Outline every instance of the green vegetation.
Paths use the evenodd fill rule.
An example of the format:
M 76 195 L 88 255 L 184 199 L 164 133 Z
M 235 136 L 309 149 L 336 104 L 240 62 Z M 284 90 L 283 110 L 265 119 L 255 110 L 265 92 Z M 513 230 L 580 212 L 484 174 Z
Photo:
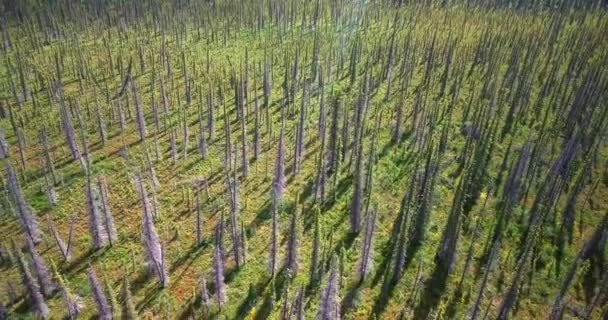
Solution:
M 6 1 L 0 19 L 2 46 L 0 69 L 0 236 L 0 319 L 60 318 L 263 319 L 400 319 L 565 318 L 597 319 L 608 316 L 608 212 L 608 19 L 605 1 L 436 1 L 286 1 L 282 0 L 212 1 Z

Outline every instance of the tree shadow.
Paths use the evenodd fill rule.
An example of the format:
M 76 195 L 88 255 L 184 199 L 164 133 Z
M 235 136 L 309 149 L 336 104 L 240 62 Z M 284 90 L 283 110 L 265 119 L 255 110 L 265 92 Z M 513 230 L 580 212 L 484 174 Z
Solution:
M 383 313 L 393 295 L 393 291 L 394 289 L 405 272 L 410 265 L 419 247 L 415 245 L 409 245 L 406 249 L 405 257 L 403 265 L 403 270 L 399 276 L 392 274 L 394 257 L 395 243 L 389 240 L 389 242 L 383 250 L 383 256 L 385 257 L 382 261 L 372 281 L 372 286 L 376 286 L 380 281 L 382 279 L 384 279 L 380 293 L 380 294 L 375 301 L 372 311 L 372 315 L 378 317 Z M 398 232 L 397 223 L 394 226 L 393 232 Z
M 197 318 L 197 314 L 196 310 L 201 307 L 200 306 L 201 302 L 201 298 L 197 295 L 198 296 L 188 298 L 188 299 L 185 303 L 185 307 L 176 318 L 177 319 L 182 320 L 195 319 Z
M 146 270 L 144 270 L 139 272 L 137 277 L 131 282 L 131 290 L 133 294 L 135 294 L 139 292 L 144 286 L 147 281 L 151 278 L 152 278 L 152 274 Z
M 257 302 L 257 298 L 261 292 L 263 292 L 268 284 L 270 283 L 270 280 L 266 280 L 262 279 L 254 286 L 250 286 L 246 296 L 241 302 L 237 308 L 236 312 L 236 316 L 238 319 L 242 319 L 246 318 L 247 314 L 253 309 Z
M 340 311 L 343 318 L 346 313 L 353 309 L 355 309 L 358 305 L 361 293 L 362 285 L 363 283 L 359 282 L 351 285 L 347 292 L 342 301 L 341 309 Z
M 86 252 L 81 255 L 76 259 L 69 262 L 69 264 L 64 267 L 64 273 L 74 274 L 83 271 L 86 267 L 97 259 L 107 251 L 111 246 L 107 246 L 100 249 L 89 248 Z
M 188 269 L 188 268 L 194 261 L 197 257 L 201 255 L 206 248 L 210 245 L 210 242 L 204 240 L 201 244 L 196 246 L 192 246 L 190 250 L 173 263 L 171 267 L 169 272 L 172 273 L 178 268 L 183 265 L 187 260 L 188 262 L 183 271 L 179 275 L 175 276 L 174 280 L 172 281 L 173 285 L 171 286 L 175 286 L 183 276 Z
M 16 302 L 15 303 L 14 313 L 17 315 L 22 315 L 17 318 L 22 318 L 20 319 L 26 318 L 27 315 L 34 311 L 29 302 L 25 298 L 20 301 Z
M 371 317 L 378 318 L 384 311 L 389 301 L 393 294 L 393 290 L 396 284 L 398 279 L 392 279 L 390 269 L 391 264 L 389 263 L 394 259 L 388 258 L 389 264 L 385 265 L 381 276 L 384 280 L 382 286 L 379 296 L 375 300 L 374 305 L 372 309 Z M 376 277 L 379 277 L 378 272 Z
M 254 319 L 268 319 L 273 308 L 274 308 L 275 302 L 274 300 L 273 302 L 273 297 L 272 293 L 268 293 L 264 298 L 263 302 L 259 309 L 257 310 L 255 314 Z
M 309 198 L 313 193 L 314 182 L 316 175 L 313 175 L 314 177 L 308 180 L 302 189 L 304 189 L 300 192 L 299 203 L 303 203 L 303 201 Z
M 395 249 L 396 242 L 389 239 L 385 244 L 385 245 L 381 250 L 383 259 L 382 260 L 376 269 L 375 274 L 371 281 L 371 287 L 375 287 L 388 271 L 391 262 L 393 258 L 393 253 Z M 396 222 L 393 226 L 391 233 L 392 234 L 391 239 L 396 239 L 399 232 L 399 227 Z
M 464 290 L 462 285 L 459 285 L 451 299 L 446 308 L 445 314 L 445 318 L 450 319 L 456 319 L 456 314 L 458 310 L 458 306 L 464 306 L 468 305 L 470 298 L 471 293 L 469 288 L 465 295 L 463 291 Z
M 404 264 L 404 269 L 408 267 L 411 263 L 422 245 L 422 243 L 414 243 L 410 242 L 407 247 L 406 250 L 406 254 Z
M 334 251 L 335 254 L 339 254 L 341 249 L 343 248 L 347 250 L 351 248 L 354 242 L 354 241 L 358 235 L 358 233 L 355 233 L 349 232 L 341 238 L 337 243 L 336 241 L 336 245 L 333 251 Z
M 449 275 L 448 268 L 436 264 L 433 272 L 430 278 L 425 281 L 424 288 L 420 301 L 414 311 L 414 319 L 426 319 L 432 310 L 436 308 L 445 289 L 447 284 L 447 280 Z
M 330 210 L 334 206 L 338 199 L 340 199 L 352 184 L 352 176 L 347 176 L 340 179 L 333 191 L 332 191 L 326 196 L 326 200 L 323 204 L 322 209 L 323 212 Z
M 260 208 L 257 213 L 254 219 L 247 227 L 247 231 L 251 230 L 255 230 L 259 225 L 265 221 L 270 219 L 271 217 L 271 203 L 268 199 Z
M 140 311 L 141 312 L 142 311 L 152 303 L 159 295 L 163 290 L 163 289 L 160 285 L 156 284 L 150 288 L 145 292 L 144 297 L 136 306 L 136 310 Z
M 242 267 L 240 268 L 235 265 L 237 264 L 234 264 L 234 265 L 226 270 L 224 274 L 225 280 L 224 280 L 226 284 L 230 283 L 238 274 L 241 271 Z

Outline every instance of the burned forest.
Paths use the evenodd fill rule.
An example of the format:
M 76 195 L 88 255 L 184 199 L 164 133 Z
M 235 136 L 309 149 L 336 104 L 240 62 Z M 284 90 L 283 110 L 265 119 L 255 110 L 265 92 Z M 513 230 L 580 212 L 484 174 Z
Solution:
M 0 10 L 0 319 L 279 319 L 283 320 L 392 319 L 608 319 L 608 2 L 601 0 L 130 0 L 2 0 Z

